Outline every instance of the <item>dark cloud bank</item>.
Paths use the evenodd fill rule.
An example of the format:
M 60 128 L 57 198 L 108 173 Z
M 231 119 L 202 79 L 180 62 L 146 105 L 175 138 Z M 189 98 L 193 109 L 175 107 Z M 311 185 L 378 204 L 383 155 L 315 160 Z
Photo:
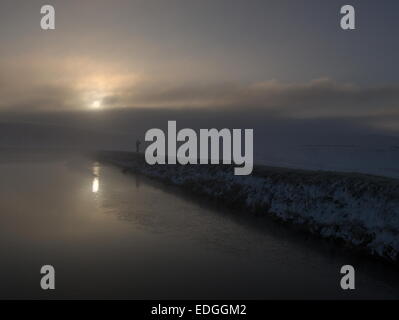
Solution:
M 399 148 L 398 127 L 399 123 L 397 103 L 399 96 L 399 85 L 360 87 L 353 84 L 341 84 L 328 79 L 321 79 L 302 84 L 284 84 L 274 81 L 249 85 L 232 84 L 167 86 L 143 84 L 108 97 L 103 101 L 104 109 L 97 111 L 83 109 L 75 104 L 73 89 L 44 87 L 43 92 L 51 92 L 37 101 L 40 105 L 30 105 L 28 99 L 24 102 L 22 93 L 18 104 L 2 110 L 0 125 L 0 146 L 37 147 L 62 147 L 92 149 L 113 149 L 134 150 L 136 138 L 143 140 L 146 130 L 157 127 L 166 130 L 167 120 L 176 120 L 178 128 L 254 128 L 255 161 L 271 164 L 336 169 L 351 167 L 370 172 L 370 168 L 396 168 L 399 161 L 398 152 Z

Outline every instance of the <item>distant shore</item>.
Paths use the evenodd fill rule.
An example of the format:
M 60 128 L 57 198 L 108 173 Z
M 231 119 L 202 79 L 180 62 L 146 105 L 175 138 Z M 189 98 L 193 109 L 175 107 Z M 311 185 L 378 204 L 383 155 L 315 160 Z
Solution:
M 228 207 L 244 210 L 248 213 L 271 216 L 288 223 L 301 226 L 307 230 L 322 237 L 336 240 L 353 247 L 359 248 L 368 253 L 396 263 L 399 259 L 399 180 L 383 177 L 363 174 L 301 170 L 261 166 L 255 166 L 252 176 L 234 176 L 233 167 L 228 165 L 197 165 L 193 166 L 171 165 L 159 165 L 151 166 L 146 163 L 143 155 L 134 153 L 109 151 L 96 153 L 95 157 L 101 162 L 105 162 L 119 167 L 125 172 L 133 172 L 174 185 L 179 186 L 190 192 L 219 202 Z

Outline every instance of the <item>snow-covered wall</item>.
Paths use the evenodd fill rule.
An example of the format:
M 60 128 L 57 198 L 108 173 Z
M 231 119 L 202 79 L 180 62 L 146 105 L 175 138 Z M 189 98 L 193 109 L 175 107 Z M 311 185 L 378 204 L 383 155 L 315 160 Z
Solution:
M 162 165 L 148 166 L 142 157 L 127 153 L 110 152 L 99 154 L 100 160 L 114 164 L 126 171 L 132 171 L 179 186 L 196 194 L 204 195 L 220 202 L 229 207 L 242 208 L 251 213 L 270 215 L 291 223 L 304 225 L 310 231 L 325 237 L 341 240 L 348 244 L 363 248 L 371 253 L 394 261 L 398 261 L 399 241 L 399 180 L 368 175 L 287 169 L 260 166 L 256 167 L 252 176 L 234 176 L 232 166 L 220 165 L 216 166 L 206 165 L 185 166 L 177 165 Z

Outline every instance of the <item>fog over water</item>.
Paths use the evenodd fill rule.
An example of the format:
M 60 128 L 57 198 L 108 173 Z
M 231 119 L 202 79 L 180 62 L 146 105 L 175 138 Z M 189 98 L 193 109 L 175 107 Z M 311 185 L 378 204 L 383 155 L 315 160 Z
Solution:
M 143 142 L 146 131 L 153 128 L 160 128 L 167 131 L 167 120 L 177 120 L 177 129 L 190 128 L 197 130 L 203 128 L 254 128 L 254 157 L 256 163 L 276 166 L 341 171 L 352 171 L 399 177 L 399 136 L 394 132 L 373 126 L 367 118 L 305 118 L 301 119 L 284 116 L 277 112 L 243 107 L 239 109 L 192 109 L 126 109 L 94 111 L 56 112 L 12 112 L 4 113 L 0 122 L 0 147 L 37 148 L 62 148 L 92 150 L 135 150 L 135 143 L 138 138 Z

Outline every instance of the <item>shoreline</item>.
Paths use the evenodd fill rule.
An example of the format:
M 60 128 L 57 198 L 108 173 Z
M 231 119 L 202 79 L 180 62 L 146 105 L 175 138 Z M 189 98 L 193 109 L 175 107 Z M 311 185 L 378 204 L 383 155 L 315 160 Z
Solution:
M 146 163 L 143 155 L 127 152 L 103 151 L 95 154 L 96 160 L 120 167 L 123 172 L 138 173 L 153 179 L 182 188 L 190 193 L 204 197 L 222 204 L 228 208 L 241 209 L 251 214 L 268 216 L 289 224 L 299 226 L 309 232 L 328 239 L 332 239 L 366 252 L 370 255 L 394 262 L 399 261 L 399 181 L 391 178 L 354 173 L 328 172 L 260 166 L 255 166 L 252 176 L 234 176 L 233 165 L 198 165 L 194 166 L 172 165 L 151 166 Z

